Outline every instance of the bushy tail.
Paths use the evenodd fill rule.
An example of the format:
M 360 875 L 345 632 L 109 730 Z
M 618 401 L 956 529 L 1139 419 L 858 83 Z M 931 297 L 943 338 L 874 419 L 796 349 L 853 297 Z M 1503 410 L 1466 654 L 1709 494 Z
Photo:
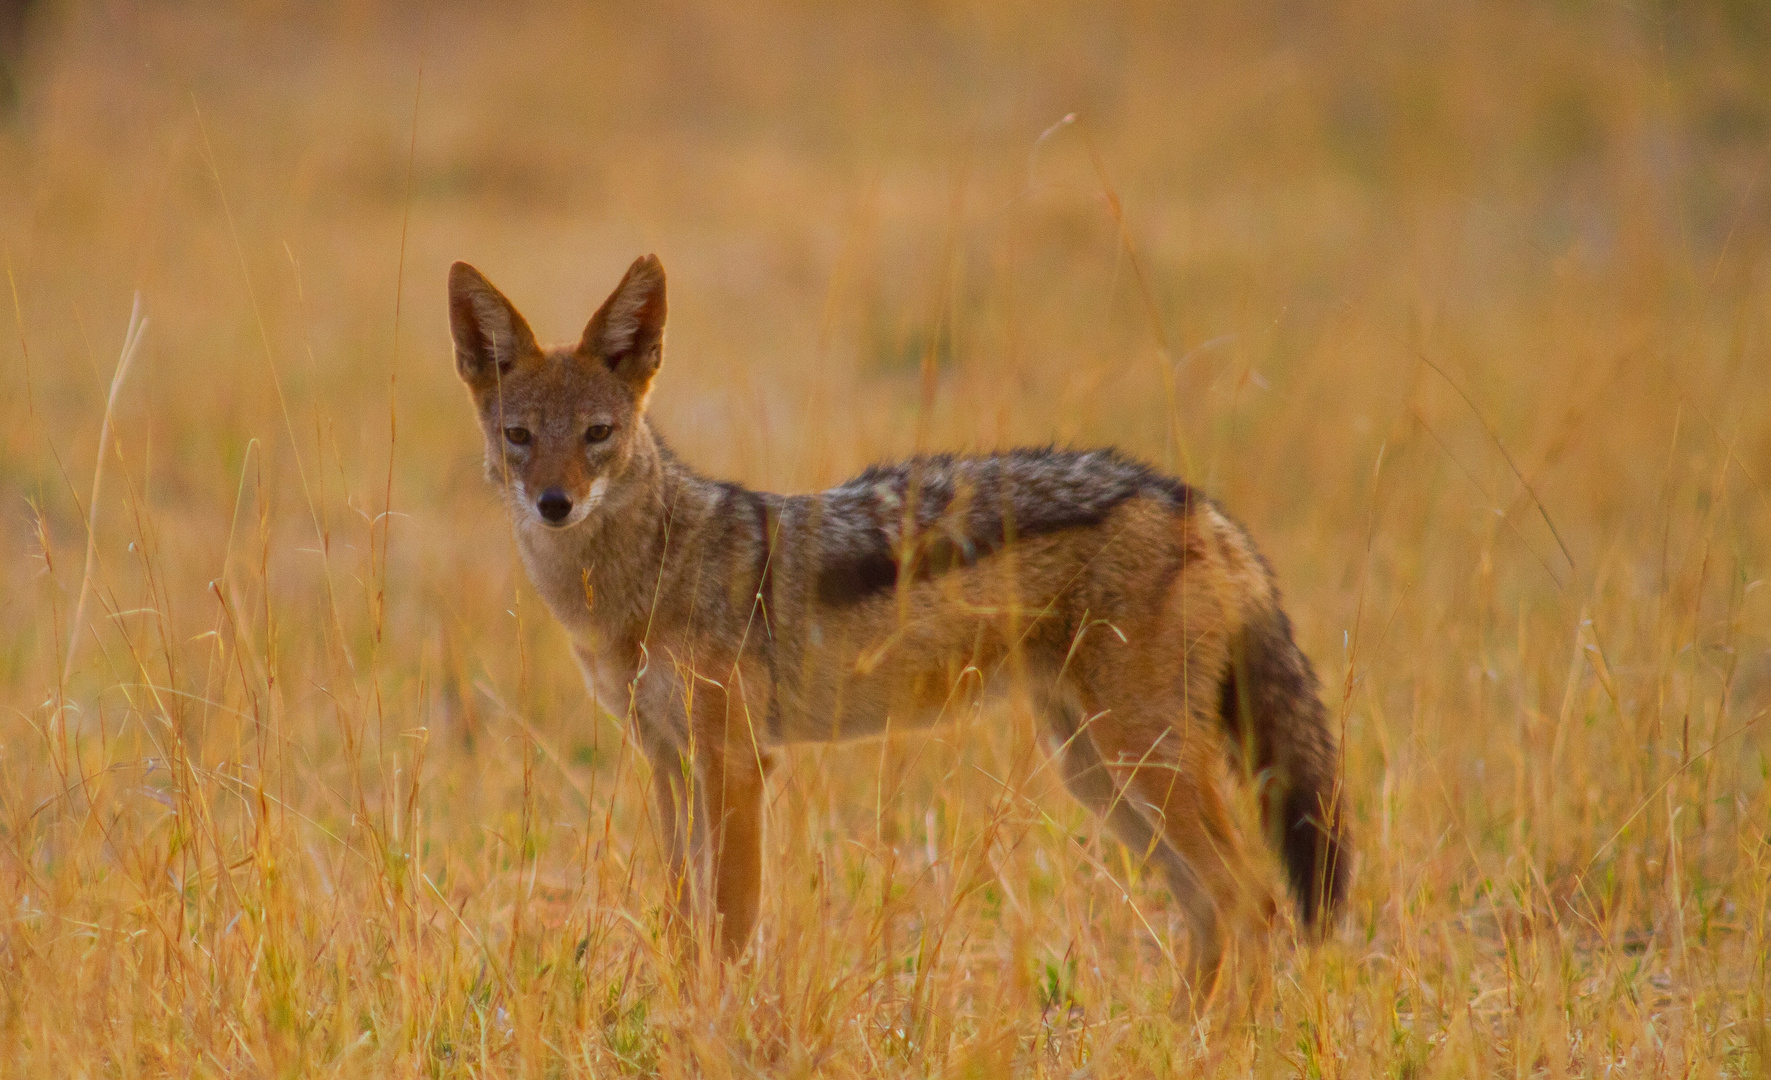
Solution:
M 1231 648 L 1231 657 L 1221 684 L 1220 716 L 1240 758 L 1261 785 L 1263 819 L 1270 842 L 1281 857 L 1304 925 L 1320 930 L 1328 929 L 1347 889 L 1352 853 L 1344 831 L 1337 747 L 1312 666 L 1294 642 L 1289 621 L 1274 595 L 1269 606 L 1250 612 Z

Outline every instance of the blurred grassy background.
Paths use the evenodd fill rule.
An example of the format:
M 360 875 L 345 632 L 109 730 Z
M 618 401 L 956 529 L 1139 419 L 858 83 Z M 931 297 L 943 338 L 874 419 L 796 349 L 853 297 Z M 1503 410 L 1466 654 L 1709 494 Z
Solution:
M 2 29 L 0 447 L 0 1057 L 21 1075 L 895 1074 L 1762 1075 L 1771 1064 L 1767 946 L 1771 603 L 1760 583 L 1770 551 L 1771 9 L 1756 3 L 1073 5 L 481 5 L 40 3 Z M 650 250 L 671 273 L 671 335 L 653 417 L 683 455 L 713 475 L 800 491 L 912 449 L 1115 442 L 1203 486 L 1249 524 L 1275 564 L 1343 730 L 1360 865 L 1348 925 L 1321 951 L 1282 949 L 1262 1007 L 1204 1037 L 1169 1018 L 1178 930 L 1159 886 L 1114 884 L 1122 857 L 1037 765 L 1028 719 L 1006 710 L 921 739 L 798 750 L 774 787 L 764 925 L 753 962 L 725 983 L 685 976 L 653 939 L 660 889 L 643 772 L 616 718 L 592 716 L 561 636 L 524 585 L 449 355 L 442 281 L 457 257 L 488 272 L 547 338 L 571 339 L 632 257 Z M 150 326 L 117 398 L 89 562 L 87 521 L 107 397 L 136 291 Z

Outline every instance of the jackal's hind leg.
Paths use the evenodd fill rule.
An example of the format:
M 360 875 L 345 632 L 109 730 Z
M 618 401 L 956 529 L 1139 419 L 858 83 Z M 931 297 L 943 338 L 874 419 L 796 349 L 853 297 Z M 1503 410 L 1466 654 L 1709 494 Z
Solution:
M 1210 996 L 1228 950 L 1243 942 L 1262 948 L 1273 905 L 1271 895 L 1252 870 L 1218 784 L 1218 749 L 1201 729 L 1109 715 L 1092 725 L 1088 733 L 1113 784 L 1124 792 L 1124 798 L 1163 836 L 1176 856 L 1174 871 L 1168 873 L 1169 887 L 1188 918 L 1190 938 L 1191 993 L 1200 1000 Z
M 1103 820 L 1136 862 L 1154 865 L 1164 876 L 1172 892 L 1180 896 L 1182 887 L 1192 892 L 1198 887 L 1190 869 L 1164 837 L 1135 809 L 1115 782 L 1086 731 L 1081 730 L 1070 716 L 1049 720 L 1053 754 L 1066 787 L 1075 799 Z

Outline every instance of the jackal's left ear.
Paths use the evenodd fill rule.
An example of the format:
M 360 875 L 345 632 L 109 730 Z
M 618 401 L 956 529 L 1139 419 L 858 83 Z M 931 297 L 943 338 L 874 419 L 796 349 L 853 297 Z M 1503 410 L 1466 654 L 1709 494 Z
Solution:
M 665 275 L 661 263 L 655 255 L 646 255 L 632 264 L 619 284 L 588 323 L 578 348 L 579 355 L 604 363 L 615 373 L 632 385 L 642 401 L 661 363 L 663 333 L 666 315 Z

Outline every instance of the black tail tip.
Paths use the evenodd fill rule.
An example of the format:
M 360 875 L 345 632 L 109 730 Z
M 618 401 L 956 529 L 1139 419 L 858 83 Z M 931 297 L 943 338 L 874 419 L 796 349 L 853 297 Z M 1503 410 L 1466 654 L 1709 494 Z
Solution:
M 1325 932 L 1332 927 L 1335 914 L 1345 899 L 1351 866 L 1351 852 L 1343 831 L 1338 804 L 1316 793 L 1299 790 L 1291 793 L 1284 808 L 1282 854 L 1292 892 L 1297 902 L 1302 924 L 1318 932 Z

